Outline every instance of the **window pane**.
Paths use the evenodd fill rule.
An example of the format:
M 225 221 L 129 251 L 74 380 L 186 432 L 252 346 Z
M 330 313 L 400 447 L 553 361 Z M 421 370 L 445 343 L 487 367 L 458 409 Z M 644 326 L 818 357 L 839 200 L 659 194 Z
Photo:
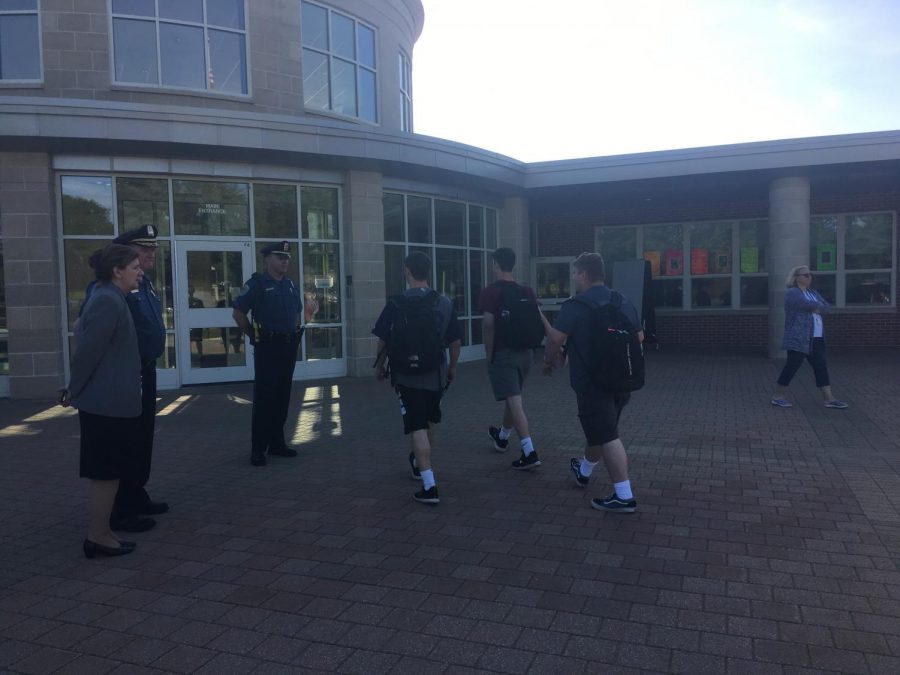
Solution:
M 599 252 L 602 256 L 605 264 L 607 284 L 612 287 L 615 283 L 613 273 L 615 261 L 635 260 L 637 247 L 636 228 L 632 227 L 600 227 L 597 236 Z
M 566 299 L 572 296 L 570 262 L 537 262 L 536 267 L 536 286 L 535 291 L 539 300 L 551 300 Z
M 701 223 L 689 225 L 690 241 L 690 267 L 692 275 L 721 274 L 731 273 L 731 224 L 721 223 Z
M 731 278 L 712 278 L 710 279 L 692 279 L 692 307 L 696 308 L 711 307 L 731 307 Z
M 112 182 L 110 177 L 88 176 L 63 176 L 61 180 L 62 186 L 62 201 L 63 233 L 69 235 L 104 235 L 113 238 L 112 207 Z
M 245 29 L 244 4 L 243 0 L 206 0 L 207 18 L 207 23 L 210 25 L 219 26 L 236 29 Z
M 206 89 L 207 77 L 202 28 L 187 26 L 161 23 L 159 28 L 160 32 L 160 48 L 162 75 L 162 84 L 197 89 Z
M 469 307 L 467 313 L 473 315 L 482 315 L 479 310 L 478 303 L 481 292 L 485 286 L 485 275 L 486 271 L 485 258 L 485 253 L 482 251 L 469 251 L 469 281 L 470 279 Z
M 155 23 L 150 21 L 113 19 L 114 38 L 115 78 L 116 82 L 127 82 L 143 84 L 158 84 L 158 79 Z
M 683 283 L 681 279 L 654 279 L 651 283 L 651 292 L 655 308 L 672 308 L 681 309 L 683 304 L 682 299 Z
M 165 336 L 165 348 L 163 354 L 156 360 L 156 369 L 174 369 L 176 366 L 176 358 L 175 335 L 170 333 Z
M 375 32 L 369 28 L 362 25 L 357 25 L 358 37 L 358 62 L 370 68 L 374 69 L 376 65 L 375 60 Z
M 764 307 L 768 305 L 768 277 L 741 277 L 740 307 Z
M 302 45 L 324 50 L 328 50 L 327 17 L 327 12 L 324 8 L 316 6 L 306 2 L 301 2 L 301 23 Z
M 855 273 L 846 275 L 846 305 L 889 305 L 891 301 L 891 274 L 887 272 L 879 273 Z
M 199 23 L 203 23 L 203 7 L 202 0 L 158 0 L 159 17 L 163 19 L 171 19 Z
M 468 209 L 469 246 L 481 248 L 484 246 L 484 208 L 470 205 Z
M 383 193 L 384 241 L 405 241 L 404 236 L 404 200 L 403 195 L 391 193 Z
M 209 89 L 238 94 L 244 94 L 248 93 L 245 41 L 245 37 L 239 34 L 213 30 L 208 30 L 210 60 Z
M 113 13 L 155 17 L 155 4 L 154 0 L 113 0 L 112 5 L 112 9 Z
M 678 276 L 683 275 L 683 253 L 682 230 L 680 225 L 663 225 L 644 227 L 644 259 L 651 261 L 651 271 L 653 278 L 661 275 Z M 681 300 L 679 295 L 678 307 L 681 307 Z M 667 295 L 671 295 L 670 289 Z
M 476 345 L 483 344 L 483 320 L 479 318 L 471 320 L 471 330 L 472 334 L 471 341 L 471 345 Z
M 301 221 L 303 228 L 303 237 L 307 239 L 339 239 L 337 204 L 337 190 L 333 188 L 323 188 L 301 187 Z
M 431 243 L 431 200 L 427 198 L 412 196 L 407 196 L 407 213 L 408 241 L 412 242 Z
M 353 64 L 335 58 L 332 62 L 332 75 L 333 97 L 332 110 L 348 116 L 357 116 L 356 97 L 356 68 Z
M 332 11 L 331 18 L 331 23 L 332 53 L 352 60 L 356 59 L 354 35 L 354 20 Z
M 282 238 L 290 239 L 298 237 L 297 216 L 296 191 L 295 186 L 254 184 L 253 191 L 255 229 L 257 237 Z
M 406 288 L 406 284 L 404 272 L 404 262 L 405 254 L 403 246 L 393 245 L 385 245 L 385 280 L 386 298 L 402 293 Z
M 14 80 L 36 80 L 41 78 L 40 58 L 38 34 L 38 17 L 35 13 L 28 15 L 10 15 L 0 16 L 0 78 Z
M 330 105 L 330 99 L 328 73 L 328 57 L 304 48 L 303 53 L 303 84 L 305 105 L 310 107 L 327 110 Z
M 146 273 L 152 282 L 155 290 L 160 300 L 162 308 L 162 316 L 165 328 L 174 329 L 174 302 L 171 254 L 171 243 L 167 240 L 159 240 L 154 268 Z
M 485 248 L 492 250 L 497 249 L 497 213 L 495 209 L 488 208 L 485 212 L 486 213 Z
M 360 87 L 360 91 L 359 118 L 372 122 L 377 122 L 377 110 L 376 97 L 377 99 L 375 73 L 364 69 L 359 69 Z
M 326 328 L 309 328 L 305 333 L 307 361 L 342 358 L 341 337 L 341 327 L 332 327 Z
M 338 244 L 334 243 L 303 243 L 304 293 L 313 296 L 318 306 L 316 311 L 311 320 L 312 323 L 340 323 L 341 317 L 340 275 Z
M 116 178 L 116 189 L 119 233 L 125 232 L 149 223 L 155 227 L 159 236 L 169 236 L 169 215 L 168 182 L 164 179 L 128 178 Z
M 450 202 L 442 200 L 435 200 L 434 204 L 435 214 L 435 240 L 436 244 L 457 245 L 465 245 L 465 217 L 466 209 L 465 204 L 458 202 Z
M 836 259 L 837 255 L 836 248 L 838 219 L 832 215 L 823 217 L 813 217 L 810 221 L 810 270 L 815 271 L 836 271 Z
M 68 321 L 68 329 L 72 331 L 85 297 L 85 290 L 89 283 L 96 278 L 88 263 L 89 258 L 94 252 L 108 244 L 109 240 L 98 239 L 92 240 L 79 240 L 64 240 L 64 257 Z
M 434 288 L 440 293 L 450 299 L 458 315 L 465 315 L 466 278 L 465 263 L 465 251 L 456 249 L 436 248 L 436 276 Z
M 856 269 L 892 268 L 892 241 L 893 219 L 891 214 L 867 214 L 846 216 L 845 255 L 845 269 Z
M 767 267 L 768 221 L 752 221 L 740 223 L 740 273 L 748 273 L 767 272 Z
M 400 83 L 401 91 L 408 93 L 410 92 L 410 82 L 411 78 L 410 69 L 410 63 L 405 54 L 401 52 L 399 56 L 400 76 Z
M 191 309 L 227 308 L 232 306 L 235 295 L 244 284 L 241 251 L 186 251 L 187 282 L 189 293 L 189 305 Z
M 210 182 L 174 180 L 173 185 L 174 216 L 176 233 L 184 235 L 203 235 L 248 236 L 250 231 L 249 222 L 249 186 L 244 183 Z
M 195 369 L 216 368 L 242 366 L 246 365 L 246 355 L 243 349 L 244 341 L 241 330 L 234 326 L 207 328 L 194 328 L 190 330 L 190 368 Z

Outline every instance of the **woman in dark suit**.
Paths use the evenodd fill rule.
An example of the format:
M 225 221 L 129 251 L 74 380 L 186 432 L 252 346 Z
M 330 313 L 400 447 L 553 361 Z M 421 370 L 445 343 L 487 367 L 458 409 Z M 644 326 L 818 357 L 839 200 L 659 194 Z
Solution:
M 60 403 L 78 408 L 81 433 L 80 476 L 90 479 L 88 536 L 83 543 L 84 554 L 89 558 L 99 555 L 113 556 L 131 553 L 135 547 L 134 542 L 120 541 L 111 530 L 109 521 L 120 478 L 127 463 L 127 457 L 134 447 L 141 407 L 141 365 L 135 328 L 125 295 L 138 288 L 143 275 L 136 252 L 129 246 L 112 244 L 94 253 L 89 262 L 98 281 L 75 328 L 76 349 L 72 359 L 69 385 L 61 392 Z

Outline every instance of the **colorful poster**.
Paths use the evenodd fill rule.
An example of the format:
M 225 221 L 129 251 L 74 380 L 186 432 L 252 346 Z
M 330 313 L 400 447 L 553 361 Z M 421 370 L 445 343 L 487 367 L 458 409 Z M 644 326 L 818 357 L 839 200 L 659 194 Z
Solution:
M 665 274 L 669 276 L 681 276 L 683 273 L 683 251 L 678 249 L 671 249 L 666 251 L 665 256 Z
M 836 268 L 836 245 L 832 244 L 824 244 L 816 247 L 817 254 L 816 255 L 817 271 L 834 271 Z
M 712 272 L 722 274 L 731 272 L 731 259 L 730 250 L 726 249 L 717 249 L 713 251 Z
M 691 275 L 704 275 L 709 273 L 709 251 L 705 248 L 693 248 L 691 251 Z
M 654 278 L 660 275 L 660 269 L 661 255 L 659 251 L 648 251 L 644 253 L 644 259 L 650 262 L 651 266 L 651 273 Z
M 759 249 L 756 247 L 742 247 L 740 251 L 740 269 L 741 273 L 755 273 L 759 272 Z

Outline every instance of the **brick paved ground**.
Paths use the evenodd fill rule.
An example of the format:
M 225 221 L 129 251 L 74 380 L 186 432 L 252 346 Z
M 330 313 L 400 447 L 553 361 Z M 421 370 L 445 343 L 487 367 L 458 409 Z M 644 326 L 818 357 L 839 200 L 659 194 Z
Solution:
M 766 403 L 777 365 L 760 358 L 650 354 L 650 383 L 626 410 L 623 428 L 641 511 L 631 517 L 590 510 L 588 500 L 609 490 L 604 479 L 585 492 L 575 486 L 565 467 L 582 445 L 566 379 L 531 377 L 527 405 L 543 467 L 531 474 L 507 469 L 514 453 L 496 454 L 484 430 L 499 419 L 480 364 L 465 365 L 446 399 L 435 460 L 442 502 L 436 509 L 414 503 L 395 403 L 384 386 L 372 381 L 338 380 L 296 387 L 290 424 L 296 424 L 301 457 L 254 469 L 248 465 L 249 386 L 188 388 L 161 395 L 152 494 L 174 505 L 155 530 L 137 536 L 138 552 L 124 558 L 86 561 L 79 550 L 85 529 L 85 484 L 77 476 L 77 423 L 72 414 L 34 402 L 0 401 L 0 671 L 73 673 L 504 672 L 679 672 L 702 673 L 900 672 L 900 358 L 894 353 L 831 359 L 836 392 L 852 404 L 849 411 L 824 410 L 805 369 L 793 388 L 794 410 L 774 409 Z

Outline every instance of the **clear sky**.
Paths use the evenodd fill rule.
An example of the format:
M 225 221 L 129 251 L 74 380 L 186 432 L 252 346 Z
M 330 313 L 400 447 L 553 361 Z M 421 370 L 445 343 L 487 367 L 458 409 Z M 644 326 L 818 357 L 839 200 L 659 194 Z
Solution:
M 424 0 L 425 27 L 413 55 L 414 132 L 466 143 L 526 161 L 538 161 L 821 135 L 900 129 L 900 0 Z

